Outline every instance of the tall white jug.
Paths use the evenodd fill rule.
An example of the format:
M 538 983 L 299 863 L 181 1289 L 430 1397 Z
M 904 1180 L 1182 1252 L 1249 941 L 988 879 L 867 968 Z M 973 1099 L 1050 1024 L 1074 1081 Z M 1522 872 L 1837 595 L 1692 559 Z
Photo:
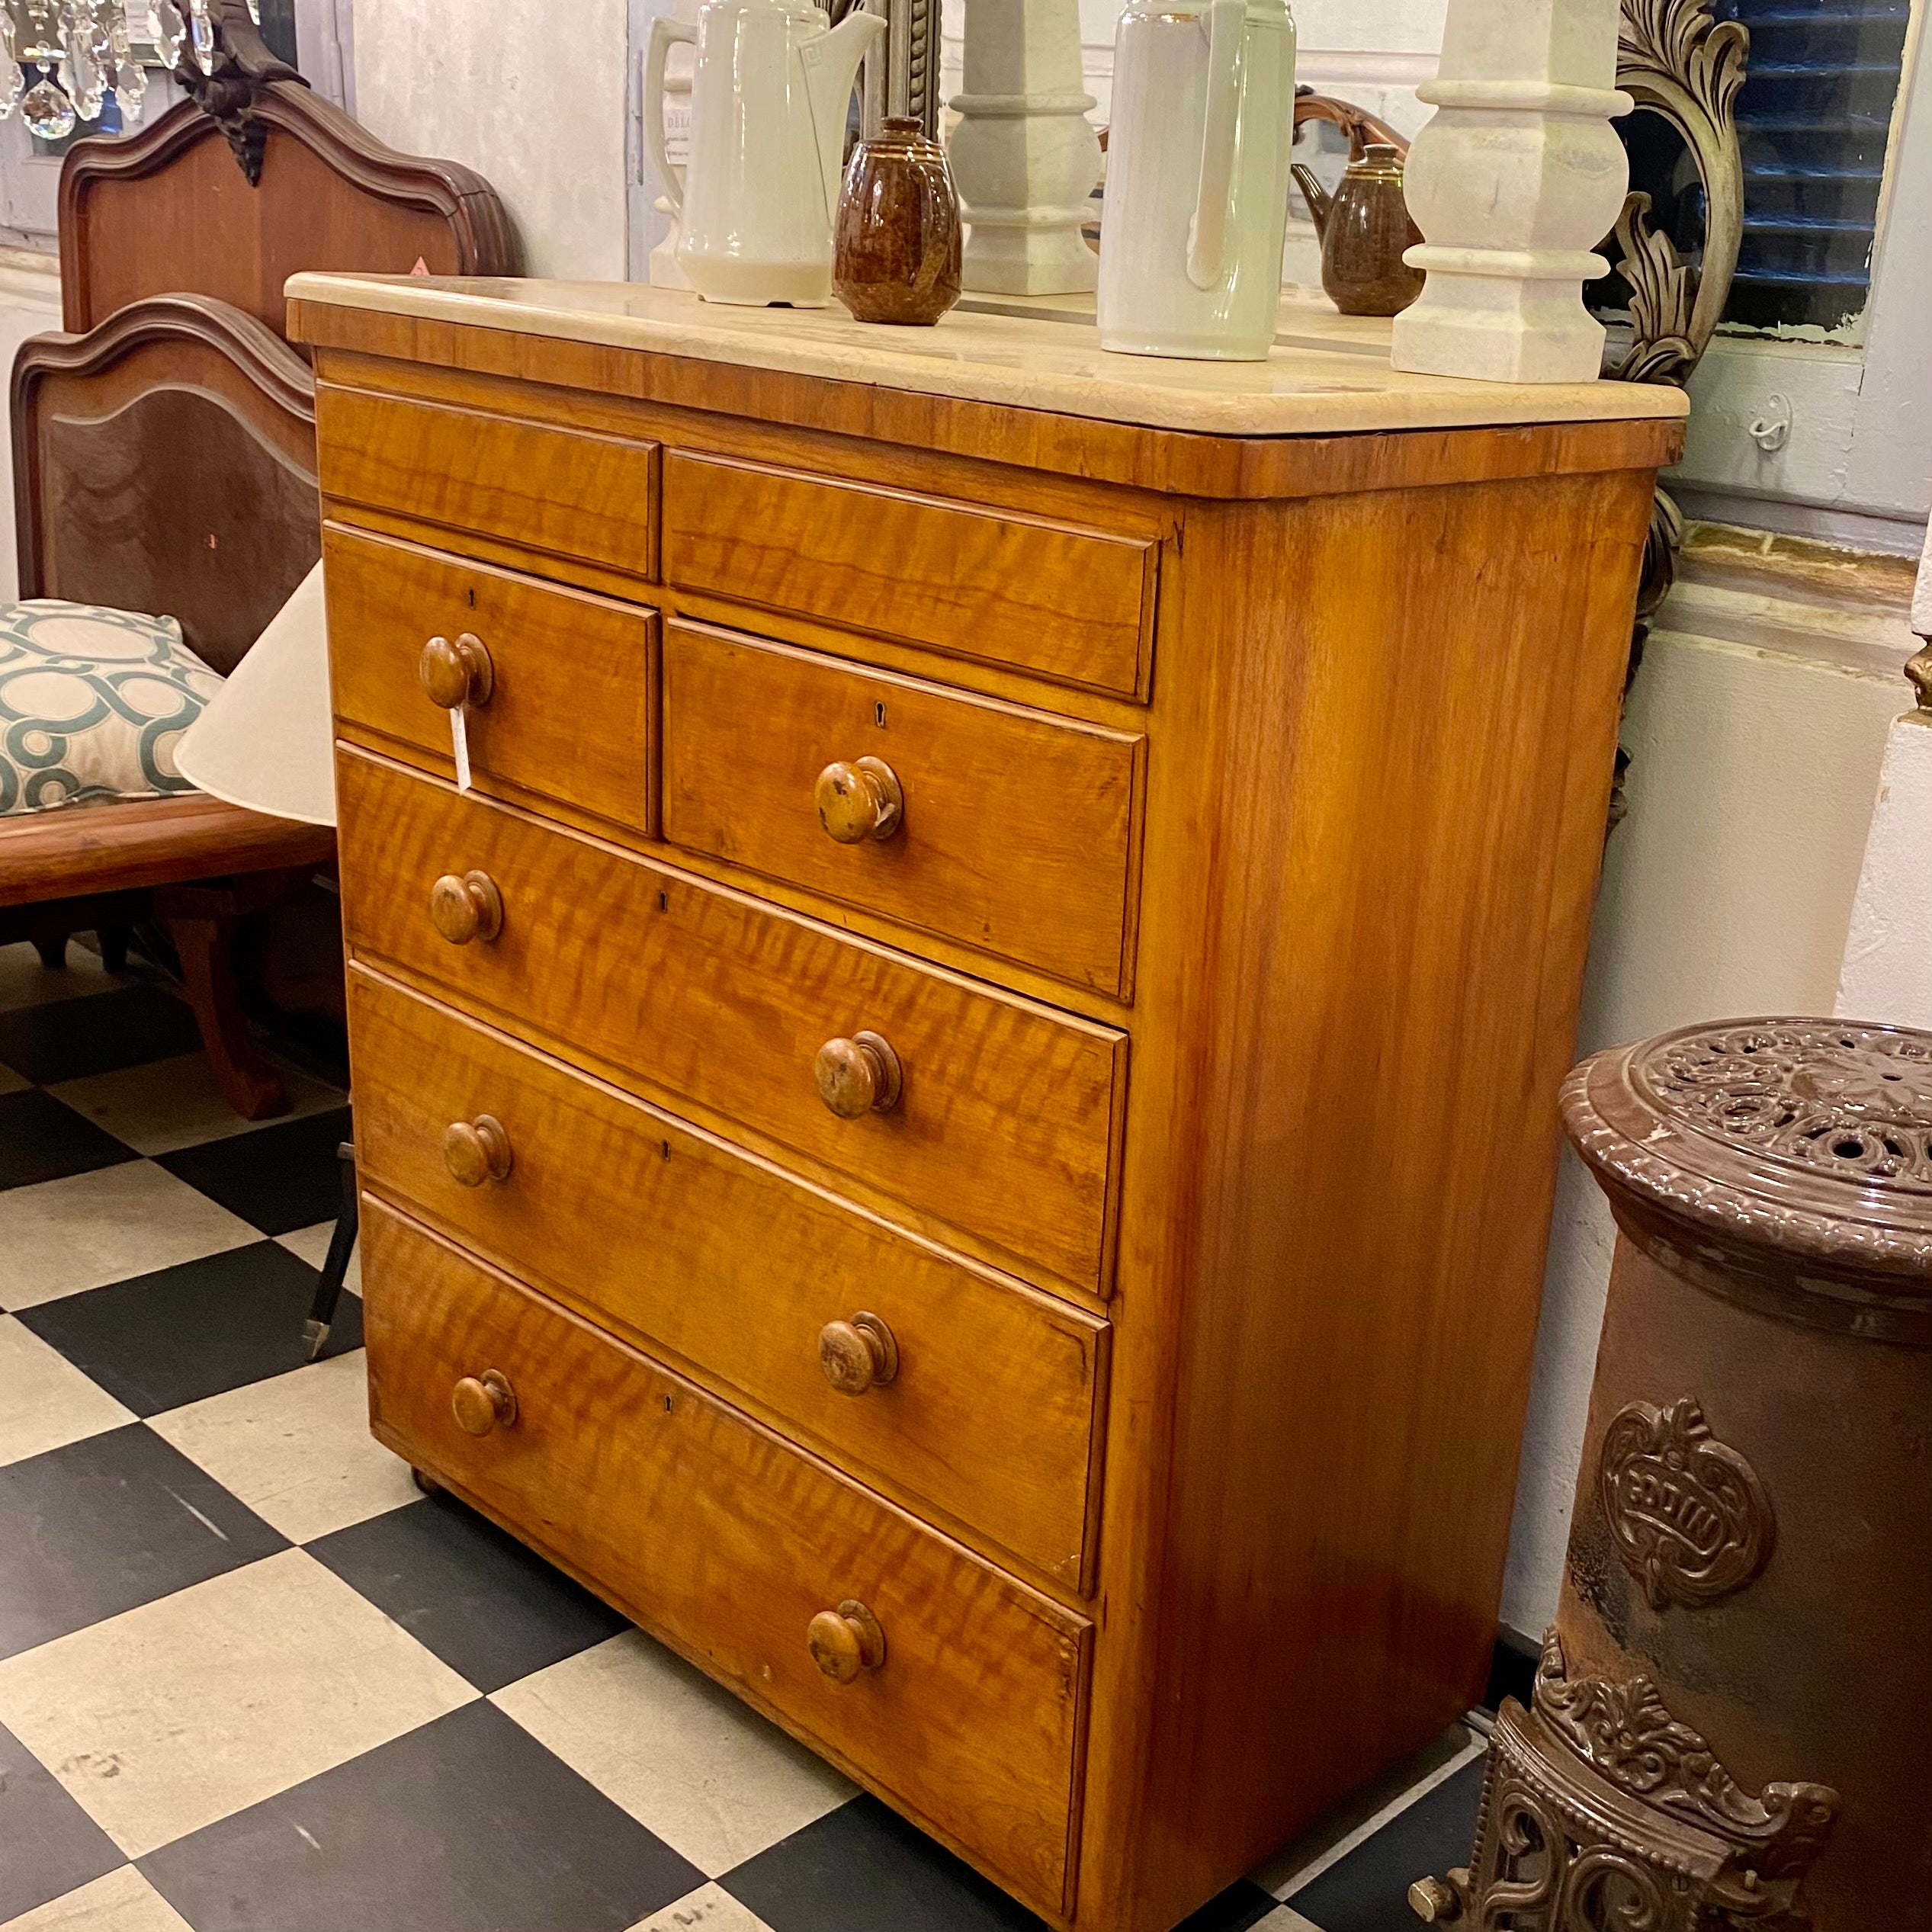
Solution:
M 834 29 L 817 8 L 783 0 L 705 0 L 695 28 L 662 16 L 653 23 L 644 84 L 644 117 L 655 161 L 682 225 L 676 259 L 692 286 L 708 300 L 744 305 L 823 306 L 830 298 L 833 230 L 849 99 L 860 59 L 886 23 L 875 14 L 853 13 Z M 696 43 L 688 165 L 680 171 L 668 164 L 663 124 L 663 66 L 671 43 Z
M 1265 359 L 1276 331 L 1289 191 L 1295 65 L 1295 30 L 1285 0 L 1130 0 L 1117 27 L 1109 146 L 1096 299 L 1101 346 L 1119 352 L 1203 359 Z

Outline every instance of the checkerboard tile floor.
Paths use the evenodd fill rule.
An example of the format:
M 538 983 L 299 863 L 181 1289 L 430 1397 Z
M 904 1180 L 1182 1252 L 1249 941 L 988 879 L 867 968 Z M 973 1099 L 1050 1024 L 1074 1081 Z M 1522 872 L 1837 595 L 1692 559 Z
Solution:
M 346 1297 L 323 1360 L 305 1364 L 301 1328 L 334 1212 L 345 1096 L 290 1068 L 294 1116 L 249 1128 L 213 1094 L 186 1011 L 162 986 L 109 976 L 77 947 L 57 974 L 15 946 L 0 948 L 0 1932 L 1022 1932 L 1040 1922 L 511 1539 L 447 1497 L 425 1497 L 365 1428 L 359 1299 Z M 1382 1794 L 1194 1915 L 1186 1932 L 1409 1932 L 1408 1882 L 1467 1857 L 1480 1767 L 1471 1735 L 1458 1729 L 1419 1766 L 1414 1784 Z

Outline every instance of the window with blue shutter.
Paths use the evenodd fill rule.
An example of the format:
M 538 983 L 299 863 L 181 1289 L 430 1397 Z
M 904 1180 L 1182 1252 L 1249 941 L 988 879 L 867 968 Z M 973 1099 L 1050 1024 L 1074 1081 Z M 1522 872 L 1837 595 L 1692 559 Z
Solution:
M 1851 334 L 1866 303 L 1887 149 L 1908 26 L 1910 0 L 1713 0 L 1715 16 L 1742 21 L 1752 36 L 1747 79 L 1735 104 L 1744 176 L 1744 226 L 1738 266 L 1724 318 L 1726 326 L 1754 330 Z M 1631 186 L 1651 195 L 1653 223 L 1694 263 L 1702 244 L 1704 209 L 1696 171 L 1676 132 L 1657 115 L 1640 111 L 1616 124 L 1631 159 Z M 1599 312 L 1622 308 L 1626 293 L 1614 275 L 1589 291 Z

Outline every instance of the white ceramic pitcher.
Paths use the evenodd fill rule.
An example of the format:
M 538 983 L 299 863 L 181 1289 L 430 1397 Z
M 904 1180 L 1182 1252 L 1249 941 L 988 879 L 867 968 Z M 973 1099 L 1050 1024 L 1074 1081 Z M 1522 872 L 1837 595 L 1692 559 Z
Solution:
M 695 27 L 661 16 L 653 23 L 644 83 L 644 117 L 653 156 L 682 227 L 676 258 L 692 286 L 708 300 L 744 305 L 823 306 L 830 299 L 833 226 L 849 101 L 860 59 L 886 23 L 876 14 L 855 12 L 834 29 L 817 8 L 780 0 L 705 0 Z M 679 170 L 668 164 L 663 121 L 663 69 L 670 44 L 678 40 L 696 44 L 688 165 Z
M 1276 332 L 1289 192 L 1295 63 L 1294 22 L 1284 0 L 1130 0 L 1118 24 L 1096 312 L 1102 348 L 1121 352 L 1204 359 L 1265 359 Z

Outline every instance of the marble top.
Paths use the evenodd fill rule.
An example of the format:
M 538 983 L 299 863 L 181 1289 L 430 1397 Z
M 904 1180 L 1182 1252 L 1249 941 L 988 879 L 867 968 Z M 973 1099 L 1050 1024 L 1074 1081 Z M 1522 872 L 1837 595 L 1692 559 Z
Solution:
M 1389 368 L 1388 321 L 1343 317 L 1320 294 L 1285 289 L 1279 334 L 1266 361 L 1218 363 L 1108 354 L 1098 346 L 1090 297 L 970 297 L 931 329 L 858 324 L 837 305 L 816 310 L 708 304 L 692 293 L 634 284 L 303 273 L 287 284 L 290 299 L 863 384 L 1147 427 L 1248 437 L 1613 419 L 1681 418 L 1687 398 L 1676 387 L 1608 382 L 1523 385 L 1409 374 Z

